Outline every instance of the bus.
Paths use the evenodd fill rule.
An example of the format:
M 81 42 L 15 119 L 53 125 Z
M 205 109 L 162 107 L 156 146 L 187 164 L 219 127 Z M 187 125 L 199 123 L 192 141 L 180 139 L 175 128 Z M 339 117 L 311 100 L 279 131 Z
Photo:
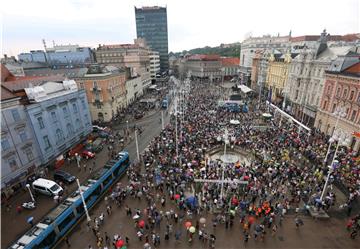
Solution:
M 82 200 L 78 190 L 71 194 L 60 204 L 48 213 L 40 222 L 35 225 L 17 240 L 9 249 L 23 249 L 42 248 L 46 249 L 54 247 L 70 230 L 78 224 L 81 219 L 85 216 L 85 212 Z M 128 152 L 123 151 L 118 154 L 116 158 L 108 161 L 102 169 L 80 186 L 86 204 L 89 211 L 101 199 L 109 189 L 126 171 L 130 164 Z

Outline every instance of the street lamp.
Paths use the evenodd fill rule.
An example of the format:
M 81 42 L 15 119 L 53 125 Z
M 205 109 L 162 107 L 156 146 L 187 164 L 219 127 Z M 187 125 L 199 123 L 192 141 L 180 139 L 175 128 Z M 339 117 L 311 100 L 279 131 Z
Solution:
M 324 159 L 324 165 L 327 162 L 330 151 L 332 144 L 335 140 L 334 141 L 333 137 L 337 129 L 338 124 L 340 117 L 343 118 L 346 116 L 345 108 L 341 107 L 337 107 L 333 114 L 336 118 L 336 123 L 334 129 L 332 133 L 332 137 L 329 140 L 329 146 L 326 155 Z
M 137 129 L 135 129 L 135 135 L 134 133 L 135 138 L 136 150 L 137 156 L 137 160 L 140 162 L 139 148 L 138 145 L 137 133 Z
M 84 209 L 86 214 L 87 220 L 89 223 L 91 220 L 91 219 L 89 215 L 86 203 L 84 199 L 82 190 L 81 189 L 80 183 L 78 177 L 76 180 L 79 190 L 80 195 L 82 200 Z
M 335 160 L 337 156 L 338 150 L 340 145 L 345 146 L 349 146 L 351 142 L 351 137 L 346 133 L 340 130 L 332 136 L 332 140 L 334 141 L 338 141 L 337 144 L 333 159 L 332 160 L 331 164 L 329 165 L 329 169 L 325 184 L 321 194 L 320 201 L 322 202 L 324 196 L 327 188 L 329 179 L 335 168 L 334 166 Z
M 129 132 L 129 125 L 128 127 L 129 122 L 130 121 L 126 120 L 127 130 L 127 136 Z
M 35 200 L 33 196 L 32 192 L 30 188 L 30 184 L 26 184 L 26 187 L 28 190 L 29 191 L 32 202 L 36 203 L 35 202 Z

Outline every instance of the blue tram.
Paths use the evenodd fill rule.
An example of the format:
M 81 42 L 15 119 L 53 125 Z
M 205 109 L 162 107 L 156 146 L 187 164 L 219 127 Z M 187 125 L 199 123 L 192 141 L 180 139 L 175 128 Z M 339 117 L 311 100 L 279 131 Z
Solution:
M 45 248 L 52 248 L 71 228 L 75 226 L 78 221 L 85 215 L 85 212 L 79 191 L 78 190 L 73 193 L 65 200 L 42 219 L 39 223 L 35 225 L 10 247 L 12 249 Z M 109 160 L 100 171 L 95 174 L 92 178 L 87 180 L 81 187 L 88 210 L 94 206 L 96 202 L 100 200 L 103 195 L 109 188 L 116 181 L 123 175 L 130 164 L 128 152 L 120 152 L 115 159 Z

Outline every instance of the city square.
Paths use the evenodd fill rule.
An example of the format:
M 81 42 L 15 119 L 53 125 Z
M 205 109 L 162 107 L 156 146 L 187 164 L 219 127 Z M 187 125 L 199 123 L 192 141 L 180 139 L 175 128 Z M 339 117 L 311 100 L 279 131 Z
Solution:
M 65 0 L 56 4 L 56 11 L 67 16 L 52 15 L 54 6 L 41 0 L 26 2 L 14 0 L 4 3 L 4 28 L 1 66 L 1 247 L 12 249 L 82 248 L 86 249 L 173 248 L 359 248 L 360 216 L 360 59 L 359 4 L 356 0 L 316 2 L 307 0 L 295 9 L 279 0 L 206 2 L 196 1 L 190 4 L 179 1 L 128 1 Z

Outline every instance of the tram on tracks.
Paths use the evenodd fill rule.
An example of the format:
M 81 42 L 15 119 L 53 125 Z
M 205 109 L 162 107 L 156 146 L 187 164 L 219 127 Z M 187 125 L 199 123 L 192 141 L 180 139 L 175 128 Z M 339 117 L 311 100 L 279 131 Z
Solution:
M 38 248 L 45 249 L 54 247 L 80 220 L 81 218 L 85 216 L 85 212 L 79 189 L 71 194 L 60 204 L 46 215 L 40 222 L 35 225 L 23 235 L 11 246 L 8 248 L 15 249 L 27 249 Z M 90 209 L 103 197 L 106 192 L 126 171 L 130 164 L 129 156 L 128 152 L 123 151 L 118 154 L 116 158 L 108 161 L 102 169 L 80 186 L 87 208 Z

